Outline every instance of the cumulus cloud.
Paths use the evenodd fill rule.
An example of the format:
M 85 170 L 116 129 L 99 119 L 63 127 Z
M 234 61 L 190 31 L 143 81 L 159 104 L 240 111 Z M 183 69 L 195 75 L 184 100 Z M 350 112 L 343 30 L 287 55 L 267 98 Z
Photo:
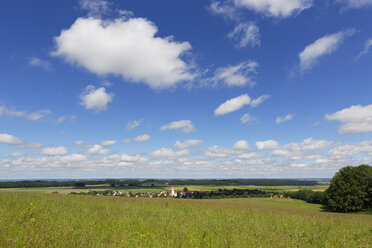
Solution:
M 240 151 L 248 150 L 249 149 L 249 145 L 247 141 L 245 140 L 240 140 L 236 142 L 233 147 L 233 150 Z
M 337 142 L 333 142 L 321 139 L 322 140 L 316 140 L 312 138 L 308 138 L 299 143 L 290 143 L 284 146 L 284 148 L 289 149 L 296 150 L 294 151 L 309 150 L 317 150 L 329 148 L 334 146 L 338 144 Z
M 238 41 L 238 46 L 239 48 L 243 48 L 249 45 L 251 47 L 259 47 L 261 42 L 260 34 L 259 31 L 259 27 L 253 23 L 249 22 L 250 23 L 239 23 L 234 29 L 231 33 L 229 33 L 227 37 L 234 40 Z
M 220 147 L 216 145 L 215 145 L 211 147 L 210 147 L 205 151 L 205 155 L 208 157 L 215 158 L 225 158 L 232 154 L 233 152 L 230 150 L 223 147 Z
M 128 130 L 132 130 L 138 127 L 139 125 L 140 127 L 140 125 L 143 120 L 132 120 L 134 121 L 129 121 L 126 126 L 127 131 Z
M 14 117 L 24 118 L 28 120 L 35 121 L 40 120 L 51 114 L 51 111 L 47 109 L 45 109 L 34 112 L 21 111 L 14 108 L 7 108 L 7 107 L 3 105 L 4 106 L 0 106 L 0 116 L 3 115 Z
M 239 64 L 235 66 L 230 66 L 217 68 L 214 73 L 215 75 L 211 78 L 209 78 L 205 81 L 211 81 L 216 85 L 220 82 L 229 87 L 236 86 L 246 86 L 244 85 L 254 86 L 255 82 L 252 78 L 252 74 L 257 74 L 256 68 L 259 66 L 257 62 L 253 61 L 244 62 Z
M 177 141 L 175 142 L 174 147 L 178 148 L 179 149 L 183 149 L 193 147 L 197 147 L 202 145 L 203 143 L 203 141 L 201 140 L 197 140 L 189 139 L 191 140 L 187 140 L 182 143 L 183 142 Z
M 8 155 L 11 157 L 19 157 L 23 155 L 21 152 L 12 152 Z
M 101 142 L 101 145 L 104 146 L 111 146 L 117 143 L 117 141 L 115 140 L 108 140 Z
M 217 1 L 212 2 L 210 7 L 211 11 L 217 14 L 221 14 L 226 15 L 232 19 L 233 19 L 237 9 L 247 9 L 258 13 L 267 16 L 281 18 L 286 18 L 299 13 L 308 8 L 312 7 L 313 0 L 232 0 L 230 4 L 222 4 Z
M 372 104 L 365 106 L 359 105 L 355 105 L 348 108 L 343 109 L 332 114 L 326 114 L 325 117 L 328 120 L 336 120 L 341 122 L 341 125 L 338 131 L 341 135 L 342 134 L 363 133 L 372 132 Z
M 242 108 L 242 107 L 251 103 L 251 98 L 246 94 L 244 94 L 239 96 L 228 100 L 220 105 L 214 112 L 214 113 L 216 116 L 225 114 L 236 111 Z
M 287 114 L 286 116 L 282 117 L 277 117 L 275 122 L 278 124 L 291 120 L 295 117 L 294 116 L 293 114 Z
M 277 141 L 273 140 L 268 140 L 264 141 L 260 141 L 255 143 L 258 150 L 273 150 L 278 148 L 279 147 L 279 143 Z
M 110 7 L 110 3 L 108 1 L 102 0 L 79 0 L 79 4 L 81 9 L 88 11 L 88 15 L 91 16 L 95 16 L 99 17 L 104 14 L 108 13 L 110 10 L 109 5 Z
M 63 156 L 59 159 L 61 159 L 61 162 L 70 163 L 76 162 L 80 162 L 84 161 L 88 159 L 87 157 L 81 154 L 71 154 L 69 155 Z
M 40 154 L 45 155 L 51 156 L 64 155 L 68 153 L 66 148 L 62 146 L 58 146 L 60 147 L 46 147 L 41 150 Z
M 148 160 L 148 159 L 139 155 L 132 155 L 128 154 L 125 154 L 121 155 L 120 159 L 125 162 L 137 163 L 141 163 L 149 161 Z
M 234 19 L 232 20 L 238 19 L 237 8 L 233 5 L 227 2 L 222 3 L 217 1 L 212 1 L 210 7 L 209 5 L 209 10 L 214 14 L 222 15 L 224 17 L 228 19 Z
M 110 150 L 106 149 L 102 149 L 104 148 L 100 145 L 96 144 L 94 145 L 85 152 L 88 154 L 93 155 L 106 154 L 110 153 Z
M 146 134 L 142 134 L 144 135 L 140 135 L 135 138 L 134 137 L 134 141 L 139 142 L 146 142 L 151 140 L 151 139 L 150 135 Z
M 240 119 L 240 121 L 243 125 L 244 124 L 257 120 L 257 118 L 253 116 L 248 113 L 244 114 Z
M 52 70 L 52 66 L 51 66 L 50 62 L 41 59 L 36 57 L 32 57 L 28 59 L 28 66 L 34 67 L 38 67 L 41 68 L 46 71 L 50 71 Z
M 17 137 L 14 136 L 10 134 L 4 133 L 0 133 L 0 143 L 8 144 L 9 145 L 18 146 L 23 144 L 23 141 Z
M 313 1 L 311 0 L 234 0 L 235 5 L 246 8 L 259 13 L 269 16 L 285 18 L 299 13 L 308 8 L 312 7 Z
M 189 151 L 186 149 L 181 150 L 177 151 L 173 151 L 172 149 L 168 148 L 162 148 L 160 149 L 150 153 L 151 156 L 155 158 L 162 159 L 175 159 L 189 155 Z
M 56 50 L 52 52 L 52 56 L 59 56 L 64 58 L 67 63 L 80 66 L 97 75 L 120 75 L 126 80 L 138 83 L 145 83 L 153 88 L 164 88 L 173 86 L 182 81 L 194 79 L 194 75 L 190 71 L 191 67 L 180 57 L 192 48 L 188 42 L 174 42 L 172 37 L 155 37 L 158 30 L 157 26 L 148 20 L 143 18 L 121 18 L 114 20 L 102 20 L 98 18 L 90 17 L 88 18 L 78 18 L 70 28 L 63 30 L 59 36 L 55 37 Z
M 96 113 L 107 109 L 107 104 L 111 102 L 113 98 L 113 94 L 109 93 L 107 93 L 105 88 L 103 87 L 96 89 L 96 87 L 92 85 L 88 85 L 80 97 L 81 101 L 81 105 L 82 105 L 87 109 L 92 109 L 96 111 Z
M 133 141 L 130 139 L 124 139 L 122 142 L 122 143 L 127 144 L 131 143 Z
M 320 58 L 325 56 L 331 54 L 337 50 L 339 46 L 346 37 L 353 35 L 357 31 L 354 29 L 347 29 L 347 30 L 328 35 L 322 37 L 317 40 L 313 43 L 305 47 L 305 49 L 299 54 L 300 64 L 300 68 L 302 72 L 310 70 L 314 65 Z
M 190 120 L 181 120 L 179 121 L 175 121 L 168 124 L 164 125 L 159 129 L 162 130 L 176 130 L 180 129 L 181 131 L 186 133 L 195 131 L 195 128 L 193 124 Z

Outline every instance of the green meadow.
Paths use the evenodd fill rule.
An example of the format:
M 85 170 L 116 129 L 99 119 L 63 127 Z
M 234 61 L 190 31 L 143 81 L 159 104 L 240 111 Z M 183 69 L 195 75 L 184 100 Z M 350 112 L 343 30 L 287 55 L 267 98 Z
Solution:
M 190 247 L 336 247 L 372 247 L 372 216 L 368 215 L 328 213 L 322 211 L 321 206 L 291 199 L 261 199 L 257 198 L 245 199 L 194 200 L 180 199 L 162 199 L 111 197 L 32 193 L 28 192 L 12 192 L 0 191 L 0 247 Z

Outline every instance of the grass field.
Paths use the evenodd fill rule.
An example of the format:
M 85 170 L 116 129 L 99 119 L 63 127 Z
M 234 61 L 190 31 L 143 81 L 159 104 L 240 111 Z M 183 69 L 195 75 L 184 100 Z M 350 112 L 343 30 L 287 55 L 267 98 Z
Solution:
M 322 191 L 326 190 L 329 186 L 328 184 L 326 185 L 302 186 L 260 186 L 252 185 L 230 186 L 222 186 L 194 185 L 178 186 L 174 186 L 175 190 L 183 190 L 184 187 L 187 187 L 189 191 L 195 190 L 198 191 L 214 191 L 220 189 L 227 189 L 231 190 L 235 188 L 238 189 L 257 189 L 265 191 L 281 192 L 288 191 L 296 191 L 302 189 L 307 189 L 317 191 Z M 171 188 L 172 187 L 168 187 L 165 189 L 170 190 Z
M 0 247 L 190 247 L 330 247 L 372 247 L 372 216 L 365 215 L 325 213 L 321 211 L 320 205 L 306 203 L 302 201 L 286 199 L 279 200 L 269 199 L 231 199 L 209 200 L 158 199 L 62 195 L 60 194 L 42 194 L 22 192 L 0 192 Z

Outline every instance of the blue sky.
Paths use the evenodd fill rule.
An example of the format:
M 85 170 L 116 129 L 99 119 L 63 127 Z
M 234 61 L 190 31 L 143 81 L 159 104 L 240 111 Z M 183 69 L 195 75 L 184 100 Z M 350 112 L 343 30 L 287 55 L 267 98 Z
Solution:
M 257 178 L 332 177 L 339 168 L 347 165 L 372 164 L 372 69 L 372 1 L 341 0 L 333 1 L 306 0 L 150 1 L 105 1 L 101 0 L 59 1 L 35 1 L 16 0 L 2 2 L 0 9 L 0 28 L 2 35 L 0 52 L 0 179 L 67 178 Z

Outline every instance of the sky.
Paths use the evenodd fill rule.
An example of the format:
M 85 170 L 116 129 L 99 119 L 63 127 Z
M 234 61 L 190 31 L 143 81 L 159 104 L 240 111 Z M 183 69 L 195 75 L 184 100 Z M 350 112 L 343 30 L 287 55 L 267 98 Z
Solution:
M 331 178 L 341 167 L 372 163 L 372 0 L 227 0 L 149 1 L 69 0 L 61 1 L 39 0 L 3 0 L 0 4 L 0 179 L 116 178 Z

